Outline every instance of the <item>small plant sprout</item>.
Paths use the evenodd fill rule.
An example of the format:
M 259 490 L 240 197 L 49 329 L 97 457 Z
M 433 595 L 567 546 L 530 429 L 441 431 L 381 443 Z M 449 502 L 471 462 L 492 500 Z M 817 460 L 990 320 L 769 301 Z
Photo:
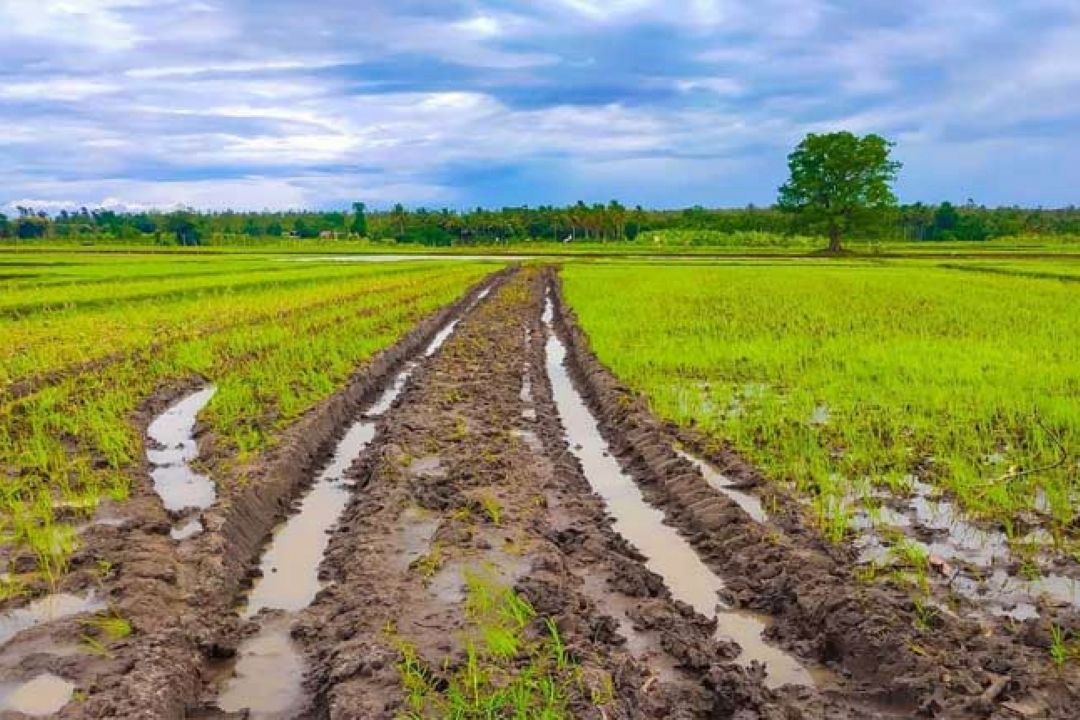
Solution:
M 480 497 L 479 501 L 485 514 L 492 523 L 497 526 L 501 524 L 503 509 L 501 504 L 497 498 L 489 494 L 485 494 Z

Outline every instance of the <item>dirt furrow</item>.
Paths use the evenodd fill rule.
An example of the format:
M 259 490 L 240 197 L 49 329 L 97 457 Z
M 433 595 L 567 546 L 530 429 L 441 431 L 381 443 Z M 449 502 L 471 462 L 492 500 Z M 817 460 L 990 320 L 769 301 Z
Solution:
M 652 503 L 664 509 L 669 521 L 689 539 L 709 565 L 726 578 L 729 601 L 773 616 L 769 636 L 806 658 L 826 664 L 850 678 L 849 694 L 884 712 L 930 717 L 1075 717 L 1075 670 L 1050 667 L 1048 630 L 1044 624 L 972 621 L 943 608 L 921 606 L 910 590 L 890 583 L 860 581 L 851 553 L 829 548 L 799 520 L 794 503 L 781 503 L 768 524 L 756 521 L 729 496 L 709 485 L 696 466 L 675 451 L 675 434 L 649 413 L 644 401 L 621 384 L 591 353 L 588 340 L 556 293 L 556 320 L 569 347 L 571 371 L 599 420 L 603 433 Z M 709 455 L 736 483 L 761 484 L 761 477 L 729 451 Z M 1064 628 L 1075 627 L 1075 617 L 1058 617 Z
M 775 693 L 765 687 L 761 671 L 732 662 L 739 648 L 715 638 L 715 622 L 674 600 L 660 577 L 645 568 L 644 559 L 618 535 L 566 444 L 544 369 L 544 337 L 539 320 L 544 287 L 542 273 L 525 272 L 467 318 L 434 363 L 420 372 L 379 429 L 376 444 L 354 471 L 358 489 L 331 542 L 323 570 L 328 584 L 294 630 L 309 659 L 310 716 L 334 718 L 445 717 L 461 711 L 526 712 L 518 717 L 538 717 L 551 708 L 527 689 L 549 681 L 559 716 L 620 718 L 679 717 L 842 717 L 844 705 L 797 686 Z M 514 635 L 513 652 L 504 657 L 492 636 L 508 630 L 481 609 L 492 596 L 526 599 L 531 610 Z M 563 663 L 550 659 L 553 637 L 564 650 Z

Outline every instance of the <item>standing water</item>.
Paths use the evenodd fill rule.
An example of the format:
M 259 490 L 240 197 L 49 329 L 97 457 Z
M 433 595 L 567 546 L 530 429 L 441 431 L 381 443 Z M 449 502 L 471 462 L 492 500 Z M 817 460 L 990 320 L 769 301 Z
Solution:
M 0 683 L 0 712 L 11 711 L 33 717 L 49 716 L 55 714 L 71 701 L 75 688 L 74 684 L 52 674 L 43 673 L 23 683 Z
M 322 586 L 318 578 L 318 568 L 329 543 L 329 532 L 347 507 L 351 484 L 345 477 L 348 470 L 374 438 L 377 419 L 390 409 L 419 364 L 413 361 L 406 364 L 383 393 L 345 433 L 328 465 L 321 471 L 298 511 L 276 530 L 260 562 L 261 574 L 249 594 L 242 616 L 249 619 L 264 609 L 285 611 L 262 624 L 257 633 L 241 643 L 233 675 L 223 689 L 217 704 L 224 711 L 237 712 L 247 709 L 254 720 L 284 720 L 295 717 L 303 708 L 303 661 L 290 636 L 292 614 L 309 606 Z M 435 355 L 461 321 L 459 317 L 445 324 L 422 352 L 425 357 Z M 464 312 L 468 311 L 490 293 L 490 286 L 481 291 Z
M 53 594 L 38 599 L 21 608 L 13 610 L 0 616 L 0 645 L 4 645 L 18 633 L 40 624 L 82 613 L 96 612 L 105 608 L 106 604 L 91 593 L 87 596 L 82 597 L 66 594 Z
M 663 513 L 645 500 L 633 479 L 626 474 L 611 453 L 599 430 L 598 423 L 575 388 L 564 364 L 568 350 L 553 329 L 553 304 L 548 297 L 542 318 L 549 331 L 546 347 L 546 362 L 555 404 L 565 429 L 571 450 L 578 459 L 591 486 L 603 499 L 614 520 L 614 529 L 647 557 L 647 567 L 661 576 L 675 599 L 685 602 L 707 618 L 718 617 L 718 637 L 734 640 L 743 650 L 737 661 L 748 665 L 752 660 L 764 663 L 767 668 L 767 682 L 772 688 L 788 684 L 811 686 L 817 685 L 810 672 L 794 657 L 764 642 L 761 636 L 768 623 L 754 615 L 723 608 L 718 613 L 718 592 L 724 588 L 723 581 L 705 565 L 693 548 L 675 529 L 663 522 Z
M 684 450 L 677 449 L 676 453 L 694 465 L 701 473 L 708 484 L 735 502 L 753 519 L 759 523 L 767 523 L 768 517 L 759 498 L 756 496 L 736 488 L 730 479 L 709 463 Z
M 187 396 L 169 408 L 151 423 L 147 432 L 149 438 L 156 447 L 148 447 L 147 452 L 155 492 L 159 495 L 166 510 L 174 514 L 192 510 L 203 510 L 211 506 L 216 498 L 216 490 L 210 478 L 197 472 L 190 466 L 190 462 L 198 457 L 199 451 L 194 436 L 197 415 L 206 405 L 215 393 L 216 387 L 208 386 Z M 202 524 L 196 519 L 189 519 L 186 523 L 172 530 L 173 539 L 182 540 L 202 532 Z

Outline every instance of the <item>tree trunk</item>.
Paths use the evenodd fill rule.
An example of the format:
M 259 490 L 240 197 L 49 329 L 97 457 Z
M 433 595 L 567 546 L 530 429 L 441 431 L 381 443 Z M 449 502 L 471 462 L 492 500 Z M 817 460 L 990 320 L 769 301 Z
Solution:
M 842 251 L 841 234 L 839 227 L 835 226 L 831 226 L 829 230 L 829 242 L 828 251 L 831 253 L 838 253 Z

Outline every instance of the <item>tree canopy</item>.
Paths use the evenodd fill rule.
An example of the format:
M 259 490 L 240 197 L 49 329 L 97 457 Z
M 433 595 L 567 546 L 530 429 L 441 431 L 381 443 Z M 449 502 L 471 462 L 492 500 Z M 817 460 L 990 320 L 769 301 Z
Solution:
M 808 134 L 789 156 L 790 180 L 779 188 L 778 208 L 795 213 L 808 226 L 823 231 L 829 238 L 829 251 L 838 253 L 842 248 L 842 240 L 845 235 L 881 221 L 884 212 L 896 207 L 897 201 L 891 187 L 902 164 L 889 158 L 893 144 L 876 134 L 859 137 L 850 132 L 842 131 L 825 134 Z

